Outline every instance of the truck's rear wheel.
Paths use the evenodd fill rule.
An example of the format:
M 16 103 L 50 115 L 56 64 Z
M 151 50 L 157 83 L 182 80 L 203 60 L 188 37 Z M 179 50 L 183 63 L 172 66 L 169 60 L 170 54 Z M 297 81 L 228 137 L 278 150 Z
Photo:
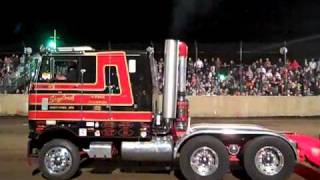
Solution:
M 60 139 L 56 139 L 51 141 L 50 141 L 43 146 L 40 152 L 39 157 L 39 167 L 44 176 L 49 179 L 54 179 L 63 180 L 72 178 L 75 175 L 79 168 L 80 162 L 80 157 L 78 149 L 74 144 L 66 140 Z
M 179 163 L 181 171 L 185 178 L 190 180 L 205 179 L 203 180 L 221 179 L 229 169 L 229 165 L 228 154 L 225 146 L 222 142 L 215 138 L 211 136 L 199 136 L 189 140 L 182 148 L 180 155 Z
M 267 136 L 264 136 L 253 139 L 244 147 L 244 157 L 243 161 L 245 170 L 252 179 L 264 180 L 265 179 L 284 179 L 288 178 L 293 171 L 295 163 L 294 153 L 289 144 L 280 139 L 276 137 Z

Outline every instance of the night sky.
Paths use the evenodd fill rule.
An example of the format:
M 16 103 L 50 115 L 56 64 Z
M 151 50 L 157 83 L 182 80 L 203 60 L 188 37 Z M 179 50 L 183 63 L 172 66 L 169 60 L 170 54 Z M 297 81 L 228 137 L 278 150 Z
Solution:
M 39 46 L 50 34 L 55 27 L 61 39 L 65 44 L 80 44 L 116 42 L 160 42 L 169 37 L 182 39 L 187 41 L 212 42 L 236 42 L 241 40 L 253 42 L 276 42 L 306 37 L 316 35 L 320 32 L 320 1 L 299 0 L 174 0 L 170 1 L 160 0 L 134 0 L 78 1 L 69 2 L 65 1 L 50 1 L 28 2 L 12 2 L 1 6 L 0 15 L 0 47 L 22 44 L 29 46 Z

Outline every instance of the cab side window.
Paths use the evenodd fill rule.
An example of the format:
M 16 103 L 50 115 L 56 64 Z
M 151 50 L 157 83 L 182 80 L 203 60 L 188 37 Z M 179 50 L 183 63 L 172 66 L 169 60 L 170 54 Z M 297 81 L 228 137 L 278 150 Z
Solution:
M 85 69 L 86 71 L 83 76 L 83 83 L 95 83 L 97 79 L 96 76 L 97 76 L 96 69 L 97 71 L 96 62 L 96 56 L 82 56 L 81 58 L 80 56 L 81 62 L 81 69 Z

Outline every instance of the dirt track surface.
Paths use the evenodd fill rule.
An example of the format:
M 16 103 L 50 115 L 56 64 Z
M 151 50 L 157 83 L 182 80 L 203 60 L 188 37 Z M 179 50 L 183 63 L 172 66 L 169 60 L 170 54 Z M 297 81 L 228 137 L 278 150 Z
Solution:
M 26 151 L 28 127 L 27 124 L 27 119 L 22 117 L 0 117 L 0 179 L 6 180 L 13 179 L 21 179 L 25 180 L 30 179 L 43 179 L 40 173 L 35 173 L 35 167 L 28 166 L 26 159 Z M 292 131 L 317 136 L 320 132 L 320 118 L 307 119 L 303 118 L 298 118 L 290 119 L 284 118 L 262 119 L 225 119 L 221 120 L 215 119 L 214 120 L 206 118 L 207 119 L 194 119 L 193 123 L 203 122 L 220 123 L 252 123 L 262 125 L 271 129 L 283 131 Z M 127 180 L 149 180 L 147 179 L 158 180 L 162 179 L 171 180 L 176 179 L 174 175 L 167 172 L 151 171 L 146 173 L 136 172 L 124 172 L 117 169 L 105 169 L 100 167 L 107 167 L 109 166 L 107 162 L 102 162 L 97 171 L 97 168 L 83 168 L 80 175 L 75 178 L 83 180 L 88 179 L 93 179 L 100 180 L 98 179 Z M 302 180 L 303 178 L 295 174 L 293 174 L 289 180 Z M 229 180 L 236 179 L 231 174 L 227 174 L 224 179 Z

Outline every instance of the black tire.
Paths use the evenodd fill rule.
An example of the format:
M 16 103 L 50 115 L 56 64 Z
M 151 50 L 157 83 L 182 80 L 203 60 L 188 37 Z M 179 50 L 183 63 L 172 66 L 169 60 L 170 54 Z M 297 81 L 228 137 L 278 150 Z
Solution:
M 244 155 L 243 159 L 244 167 L 249 176 L 253 179 L 258 180 L 279 180 L 286 179 L 290 176 L 294 169 L 295 163 L 295 156 L 293 151 L 289 144 L 283 140 L 279 138 L 270 136 L 261 136 L 263 137 L 258 137 L 248 142 L 244 147 Z M 255 157 L 258 151 L 262 148 L 267 146 L 272 147 L 278 149 L 281 153 L 283 157 L 283 166 L 278 173 L 277 173 L 273 175 L 266 175 L 259 171 L 255 163 Z
M 65 180 L 70 179 L 78 172 L 80 163 L 80 154 L 78 148 L 74 144 L 67 140 L 61 139 L 54 139 L 45 144 L 42 148 L 39 154 L 39 168 L 45 178 L 49 179 L 60 180 Z M 71 155 L 72 159 L 72 162 L 70 167 L 67 171 L 57 175 L 57 174 L 50 173 L 45 164 L 45 156 L 48 151 L 55 147 L 62 147 L 68 150 L 68 151 Z
M 180 155 L 179 162 L 180 169 L 184 177 L 189 180 L 196 180 L 200 179 L 203 180 L 222 179 L 224 175 L 228 172 L 229 168 L 229 158 L 227 150 L 224 144 L 220 141 L 214 137 L 210 136 L 198 136 L 191 139 L 182 147 Z M 190 159 L 194 151 L 202 147 L 207 147 L 211 149 L 215 152 L 218 157 L 218 166 L 216 170 L 211 174 L 204 176 L 202 176 L 196 173 L 192 168 L 190 163 Z
M 231 174 L 235 177 L 241 180 L 252 180 L 246 171 L 244 167 L 244 151 L 242 148 L 241 150 L 238 157 L 239 159 L 239 164 L 232 166 L 231 164 L 230 168 Z
M 175 171 L 174 169 L 174 176 L 179 180 L 186 180 L 186 179 L 183 175 L 180 169 L 176 169 Z
M 231 169 L 231 172 L 233 176 L 241 180 L 251 180 L 250 176 L 248 175 L 244 168 L 240 168 L 238 169 Z

